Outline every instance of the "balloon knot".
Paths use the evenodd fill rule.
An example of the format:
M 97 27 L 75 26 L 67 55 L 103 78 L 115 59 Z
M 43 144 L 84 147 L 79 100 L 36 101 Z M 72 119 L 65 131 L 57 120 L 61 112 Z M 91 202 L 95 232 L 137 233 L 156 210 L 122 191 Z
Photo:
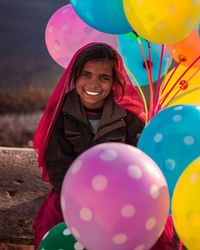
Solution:
M 181 80 L 179 84 L 180 88 L 180 89 L 184 90 L 187 89 L 188 85 L 188 82 L 185 80 Z
M 146 68 L 146 65 L 147 63 L 147 65 L 148 69 L 152 68 L 153 64 L 154 63 L 150 60 L 146 60 L 146 63 L 146 64 L 145 64 L 145 62 L 143 62 L 143 67 Z
M 181 61 L 179 62 L 184 62 L 188 59 L 187 58 L 185 55 L 181 54 L 178 56 L 178 59 Z

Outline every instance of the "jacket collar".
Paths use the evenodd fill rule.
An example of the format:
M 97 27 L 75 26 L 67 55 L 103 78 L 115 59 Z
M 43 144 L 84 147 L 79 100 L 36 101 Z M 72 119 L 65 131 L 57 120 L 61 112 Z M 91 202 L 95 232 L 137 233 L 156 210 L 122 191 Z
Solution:
M 66 94 L 66 96 L 62 110 L 63 110 L 63 112 L 68 114 L 83 122 L 88 125 L 89 125 L 86 113 L 78 95 L 75 89 L 72 90 Z M 102 113 L 100 122 L 99 127 L 103 127 L 104 125 L 108 124 L 108 120 L 110 124 L 111 123 L 123 118 L 127 115 L 126 111 L 122 109 L 118 106 L 116 104 L 111 96 L 109 96 L 106 100 Z
M 63 107 L 62 109 L 64 113 L 66 113 L 83 122 L 87 124 L 89 124 L 88 122 L 86 113 L 83 106 L 80 101 L 79 95 L 77 94 L 75 89 L 72 90 L 66 94 Z

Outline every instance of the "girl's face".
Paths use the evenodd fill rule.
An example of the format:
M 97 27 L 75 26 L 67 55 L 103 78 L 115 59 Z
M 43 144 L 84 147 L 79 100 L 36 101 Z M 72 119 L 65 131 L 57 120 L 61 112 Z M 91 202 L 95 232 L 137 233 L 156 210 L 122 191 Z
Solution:
M 87 62 L 84 66 L 80 75 L 77 80 L 76 85 L 76 90 L 79 95 L 82 102 L 85 107 L 91 109 L 98 109 L 103 107 L 106 98 L 110 93 L 112 88 L 113 82 L 113 64 L 114 63 L 109 60 L 105 59 L 102 59 L 98 60 L 91 60 Z

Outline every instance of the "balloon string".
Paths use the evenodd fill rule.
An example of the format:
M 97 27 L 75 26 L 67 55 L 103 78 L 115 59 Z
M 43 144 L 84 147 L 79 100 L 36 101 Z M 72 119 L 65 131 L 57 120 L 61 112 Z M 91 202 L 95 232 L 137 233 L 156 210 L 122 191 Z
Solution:
M 159 70 L 158 74 L 158 78 L 156 86 L 156 90 L 154 99 L 153 110 L 153 115 L 155 115 L 155 113 L 157 105 L 159 94 L 160 85 L 161 81 L 161 75 L 162 67 L 164 52 L 164 44 L 162 44 L 160 59 Z
M 199 72 L 200 68 L 200 67 L 188 78 L 187 82 L 188 82 Z
M 146 99 L 144 93 L 141 88 L 139 83 L 138 82 L 135 77 L 125 65 L 126 70 L 136 84 L 136 86 L 137 86 L 142 99 L 144 104 L 145 112 L 145 124 L 147 124 L 148 120 L 148 109 Z
M 190 68 L 200 59 L 200 55 L 199 57 L 195 59 L 191 65 L 182 73 L 184 74 L 181 74 L 181 75 L 173 85 L 166 95 L 165 96 L 159 106 L 161 107 L 159 108 L 161 108 L 163 104 L 171 92 L 176 86 L 184 75 L 190 70 L 188 69 L 192 69 Z
M 160 108 L 163 108 L 161 109 L 168 107 L 168 106 L 175 98 L 181 90 L 180 88 L 179 88 L 169 101 L 168 100 L 167 104 L 166 104 Z
M 161 94 L 164 92 L 168 84 L 173 76 L 180 65 L 181 61 L 177 63 L 175 67 L 171 73 L 169 78 L 165 84 L 164 85 L 164 86 L 161 91 Z M 161 101 L 165 98 L 166 94 L 165 94 L 163 98 L 161 98 L 161 100 L 159 101 Z
M 178 94 L 182 89 L 183 91 L 185 90 L 180 87 L 172 97 L 162 108 L 165 108 L 169 106 L 170 103 L 171 105 L 171 101 L 172 102 L 178 99 L 178 98 L 176 98 Z M 189 84 L 190 80 L 199 72 L 200 68 L 200 66 L 186 81 L 187 84 Z M 198 88 L 193 88 L 193 89 L 186 91 L 183 95 L 182 93 L 181 97 L 190 92 L 192 92 L 192 90 L 200 89 Z M 181 95 L 178 96 L 179 97 Z
M 195 87 L 197 88 L 193 88 L 177 96 L 167 104 L 161 108 L 166 108 L 169 104 L 173 104 L 175 102 L 179 99 L 183 97 L 189 93 L 199 90 L 200 90 L 200 87 Z
M 147 72 L 149 83 L 149 87 L 150 99 L 149 108 L 148 119 L 150 120 L 152 116 L 152 112 L 153 98 L 153 85 L 152 80 L 150 76 L 150 73 L 148 67 L 147 61 L 145 55 L 144 50 L 143 48 L 139 37 L 137 37 L 138 44 L 139 44 L 142 55 L 144 60 L 145 66 Z
M 163 87 L 166 81 L 167 74 L 169 70 L 171 62 L 172 61 L 168 59 L 168 60 L 165 73 L 163 80 L 160 85 L 159 92 L 157 100 L 155 109 L 154 110 L 154 115 L 157 114 L 158 110 L 160 97 L 162 92 Z
M 179 243 L 178 250 L 182 250 L 183 244 L 180 240 Z
M 151 80 L 152 82 L 152 65 L 153 67 L 152 62 L 151 48 L 150 42 L 148 40 L 148 49 L 149 63 L 148 67 L 150 75 Z
M 171 64 L 171 60 L 168 59 L 166 70 L 163 81 L 162 80 L 161 85 L 159 91 L 159 97 L 163 92 L 164 87 L 165 89 L 165 85 L 167 82 L 166 83 L 167 74 L 169 70 Z

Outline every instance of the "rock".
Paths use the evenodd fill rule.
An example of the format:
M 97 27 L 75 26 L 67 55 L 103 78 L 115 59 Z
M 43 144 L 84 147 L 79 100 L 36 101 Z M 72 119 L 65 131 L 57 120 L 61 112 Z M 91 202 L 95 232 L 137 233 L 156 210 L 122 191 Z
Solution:
M 50 189 L 50 185 L 41 180 L 41 173 L 37 166 L 37 158 L 33 149 L 25 148 L 10 148 L 0 147 L 0 225 L 5 225 L 0 227 L 0 242 L 4 242 L 26 244 L 33 244 L 33 231 L 32 226 L 33 220 L 39 206 L 47 195 Z

